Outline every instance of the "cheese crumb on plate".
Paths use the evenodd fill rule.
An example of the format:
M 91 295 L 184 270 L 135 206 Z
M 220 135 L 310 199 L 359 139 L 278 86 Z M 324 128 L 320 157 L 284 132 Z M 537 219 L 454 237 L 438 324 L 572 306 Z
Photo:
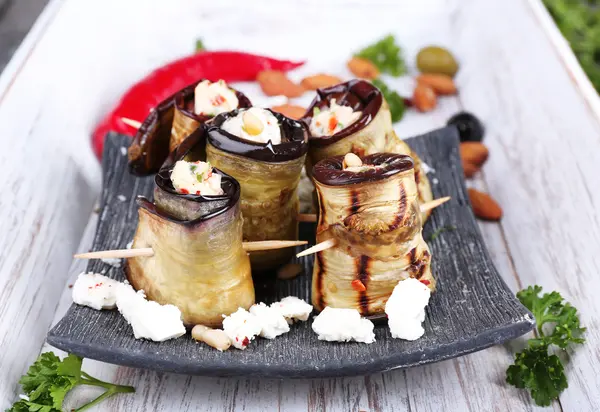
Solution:
M 425 308 L 429 301 L 431 293 L 430 289 L 418 280 L 413 278 L 408 278 L 399 282 L 394 289 L 385 306 L 385 312 L 388 317 L 388 324 L 393 338 L 398 338 L 408 340 L 415 340 L 419 338 L 425 333 L 422 324 L 425 318 Z
M 263 303 L 253 305 L 250 309 L 249 312 L 256 317 L 261 327 L 260 337 L 271 339 L 283 334 L 289 332 L 290 328 L 286 318 L 282 315 L 278 309 L 268 306 Z
M 347 342 L 353 340 L 357 342 L 367 343 L 371 343 L 375 342 L 374 325 L 369 319 L 362 318 L 359 312 L 355 309 L 337 308 L 326 307 L 314 320 L 312 326 L 313 331 L 318 334 L 318 340 Z
M 90 307 L 97 310 L 106 309 L 113 309 L 116 305 L 116 292 L 119 282 L 102 275 L 94 273 L 81 273 L 74 284 L 72 290 L 72 299 L 76 304 Z
M 156 302 L 147 300 L 143 290 L 136 292 L 130 284 L 119 283 L 117 288 L 116 299 L 116 303 L 120 313 L 132 327 L 136 339 L 143 338 L 159 342 L 164 341 L 184 335 L 186 330 L 181 319 L 181 312 L 175 305 L 162 305 Z
M 303 321 L 307 321 L 309 316 L 313 310 L 313 306 L 305 302 L 305 301 L 294 296 L 289 296 L 276 303 L 271 304 L 271 307 L 275 308 L 285 317 L 288 322 L 292 322 L 295 320 Z
M 253 339 L 262 332 L 262 328 L 260 322 L 255 316 L 246 310 L 240 307 L 237 311 L 228 316 L 224 316 L 223 325 L 223 330 L 231 340 L 234 347 L 244 350 Z

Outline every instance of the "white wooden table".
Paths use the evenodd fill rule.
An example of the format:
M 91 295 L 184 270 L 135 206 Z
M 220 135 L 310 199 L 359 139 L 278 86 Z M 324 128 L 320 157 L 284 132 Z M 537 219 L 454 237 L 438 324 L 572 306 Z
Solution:
M 514 291 L 531 284 L 558 290 L 580 309 L 583 323 L 588 329 L 586 345 L 573 352 L 567 368 L 570 386 L 551 408 L 568 411 L 600 411 L 600 327 L 596 314 L 600 312 L 600 252 L 600 101 L 538 0 L 429 0 L 417 2 L 375 1 L 327 2 L 303 0 L 297 3 L 257 1 L 194 2 L 186 1 L 52 0 L 0 78 L 0 162 L 2 166 L 0 210 L 0 408 L 6 408 L 19 394 L 18 378 L 45 347 L 44 336 L 70 305 L 70 284 L 86 262 L 72 263 L 72 253 L 89 248 L 98 217 L 92 212 L 101 187 L 100 167 L 90 151 L 89 135 L 94 125 L 128 86 L 149 70 L 191 51 L 198 36 L 212 49 L 232 48 L 283 57 L 309 59 L 309 66 L 295 76 L 322 71 L 347 76 L 344 65 L 351 51 L 390 32 L 396 34 L 411 63 L 417 49 L 432 42 L 450 47 L 460 59 L 459 96 L 441 100 L 438 108 L 429 114 L 408 113 L 396 129 L 405 138 L 443 125 L 449 116 L 462 108 L 475 112 L 487 125 L 486 141 L 492 156 L 473 184 L 491 193 L 505 209 L 501 224 L 480 224 L 497 268 Z M 171 375 L 86 361 L 83 368 L 98 378 L 136 386 L 138 393 L 113 398 L 95 410 L 136 411 L 162 410 L 333 411 L 492 411 L 538 410 L 527 394 L 504 383 L 506 369 L 525 339 L 464 357 L 413 369 L 346 379 L 296 380 L 217 379 Z M 97 393 L 77 391 L 68 402 L 78 402 Z M 409 85 L 399 82 L 391 84 L 401 89 Z M 249 94 L 257 90 L 247 84 Z

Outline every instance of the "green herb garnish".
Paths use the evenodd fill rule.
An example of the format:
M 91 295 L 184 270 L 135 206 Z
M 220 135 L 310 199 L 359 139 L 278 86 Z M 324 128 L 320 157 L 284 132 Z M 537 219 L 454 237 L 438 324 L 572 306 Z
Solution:
M 23 375 L 19 382 L 28 398 L 15 402 L 7 412 L 61 412 L 64 398 L 69 391 L 79 385 L 88 385 L 101 387 L 107 389 L 102 395 L 75 410 L 77 412 L 83 411 L 118 393 L 131 393 L 136 391 L 132 386 L 117 385 L 101 381 L 81 371 L 82 358 L 72 354 L 61 360 L 51 352 L 47 352 L 40 355 L 33 365 L 31 365 L 26 375 Z
M 450 226 L 445 226 L 438 229 L 428 238 L 428 241 L 432 241 L 436 239 L 442 233 L 448 231 L 453 231 L 457 229 L 457 227 L 452 225 L 448 225 Z
M 313 116 L 317 116 L 320 112 L 320 111 L 319 107 L 314 107 L 313 110 Z
M 392 122 L 397 122 L 404 116 L 405 106 L 403 98 L 396 92 L 392 90 L 380 79 L 376 79 L 371 82 L 380 89 L 383 95 L 389 106 L 391 114 L 391 118 Z
M 406 66 L 401 54 L 401 49 L 395 42 L 394 36 L 389 35 L 358 52 L 355 56 L 367 59 L 377 66 L 382 73 L 387 73 L 397 77 L 406 73 Z
M 191 164 L 190 167 L 191 172 L 195 172 L 197 168 L 197 165 L 195 164 Z
M 517 297 L 533 314 L 536 320 L 538 338 L 528 340 L 528 348 L 515 355 L 515 363 L 508 368 L 506 382 L 519 388 L 529 389 L 536 404 L 540 406 L 549 406 L 568 385 L 563 365 L 559 357 L 548 352 L 552 344 L 564 349 L 570 344 L 583 344 L 586 340 L 581 337 L 587 328 L 581 327 L 576 308 L 564 301 L 561 295 L 557 292 L 546 293 L 539 297 L 542 287 L 535 285 L 517 293 Z
M 206 50 L 206 49 L 204 45 L 202 40 L 201 39 L 197 39 L 195 45 L 195 51 L 197 52 Z
M 598 92 L 600 92 L 600 9 L 596 1 L 582 0 L 577 1 L 569 0 L 544 0 L 544 3 L 562 33 L 569 43 L 574 53 L 577 57 L 583 69 Z

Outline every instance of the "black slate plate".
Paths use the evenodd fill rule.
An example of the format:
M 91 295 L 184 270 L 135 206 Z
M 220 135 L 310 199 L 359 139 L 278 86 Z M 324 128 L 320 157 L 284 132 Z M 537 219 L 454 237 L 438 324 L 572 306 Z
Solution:
M 310 327 L 311 321 L 293 325 L 290 332 L 273 340 L 258 338 L 244 351 L 234 349 L 221 353 L 203 344 L 198 344 L 188 336 L 162 343 L 134 339 L 131 328 L 117 311 L 100 311 L 73 305 L 62 320 L 49 332 L 47 339 L 52 346 L 85 357 L 122 365 L 193 375 L 234 376 L 246 375 L 282 378 L 328 377 L 358 375 L 425 364 L 463 355 L 512 339 L 533 329 L 533 317 L 516 299 L 493 266 L 472 213 L 465 187 L 459 158 L 457 133 L 454 128 L 445 128 L 407 140 L 427 164 L 436 170 L 430 176 L 435 197 L 451 196 L 452 200 L 435 210 L 425 227 L 425 239 L 429 238 L 439 227 L 454 226 L 458 229 L 444 232 L 430 242 L 433 259 L 432 271 L 438 281 L 437 291 L 430 300 L 422 338 L 412 342 L 392 338 L 386 324 L 375 326 L 376 342 L 372 344 L 323 342 L 318 340 Z M 127 172 L 127 158 L 121 149 L 129 144 L 130 138 L 111 134 L 106 140 L 103 164 L 104 175 L 103 206 L 92 250 L 123 249 L 132 238 L 137 222 L 136 195 L 151 195 L 154 178 L 136 178 Z M 312 257 L 300 259 L 306 273 L 293 280 L 272 282 L 270 288 L 259 287 L 259 299 L 268 303 L 292 294 L 310 302 L 310 282 L 312 271 Z M 120 280 L 124 278 L 122 270 L 97 260 L 89 262 L 88 271 L 100 272 L 107 269 L 107 276 Z M 302 226 L 303 235 L 311 237 L 312 227 Z

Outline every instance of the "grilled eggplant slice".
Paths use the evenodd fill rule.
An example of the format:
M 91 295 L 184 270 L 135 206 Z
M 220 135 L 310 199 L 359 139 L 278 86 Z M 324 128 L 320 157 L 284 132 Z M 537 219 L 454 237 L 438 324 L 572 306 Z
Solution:
M 361 157 L 376 153 L 393 153 L 409 155 L 414 160 L 414 174 L 417 185 L 419 201 L 425 204 L 433 199 L 430 183 L 426 174 L 422 169 L 420 159 L 410 148 L 406 143 L 397 136 L 393 129 L 389 108 L 380 90 L 370 83 L 363 80 L 353 80 L 338 85 L 318 90 L 316 98 L 312 102 L 302 120 L 309 127 L 316 111 L 328 108 L 334 98 L 337 104 L 350 107 L 355 111 L 361 111 L 361 115 L 358 120 L 340 131 L 330 136 L 313 136 L 309 134 L 309 152 L 307 156 L 307 171 L 309 175 L 313 165 L 323 159 L 347 154 L 351 152 Z M 430 215 L 430 211 L 423 214 L 425 219 Z
M 250 241 L 269 240 L 296 240 L 298 235 L 297 217 L 299 205 L 297 188 L 308 147 L 306 129 L 303 124 L 275 112 L 271 112 L 277 119 L 281 134 L 280 144 L 259 143 L 241 138 L 225 131 L 221 126 L 229 119 L 238 115 L 241 111 L 238 110 L 218 115 L 207 129 L 206 159 L 214 166 L 232 176 L 239 181 L 241 188 L 241 207 L 244 218 L 244 240 Z M 250 257 L 253 269 L 258 272 L 274 268 L 287 262 L 294 255 L 294 250 L 289 248 L 269 251 L 251 252 Z
M 358 309 L 364 317 L 383 313 L 386 301 L 399 281 L 409 277 L 417 278 L 434 289 L 435 283 L 430 270 L 431 254 L 422 236 L 422 227 L 417 188 L 414 176 L 414 162 L 409 156 L 389 153 L 380 153 L 362 157 L 363 167 L 356 169 L 344 169 L 342 156 L 322 160 L 314 166 L 313 171 L 319 206 L 319 216 L 316 238 L 317 242 L 335 238 L 336 246 L 316 254 L 312 283 L 312 303 L 320 311 L 327 306 Z
M 154 194 L 154 203 L 142 197 L 138 197 L 139 221 L 132 248 L 152 247 L 155 254 L 151 257 L 139 257 L 127 259 L 126 272 L 127 278 L 136 290 L 143 289 L 148 298 L 162 304 L 173 304 L 181 310 L 184 323 L 189 326 L 199 324 L 215 327 L 221 325 L 223 314 L 227 315 L 242 307 L 247 309 L 254 303 L 255 297 L 249 258 L 242 246 L 242 220 L 240 204 L 240 187 L 238 182 L 230 176 L 216 169 L 212 173 L 221 173 L 223 196 L 182 195 L 175 190 L 170 179 L 171 164 L 161 170 L 155 179 L 157 185 Z
M 182 89 L 159 104 L 148 116 L 138 130 L 128 151 L 129 167 L 132 173 L 142 176 L 158 172 L 170 153 L 186 138 L 201 125 L 213 119 L 213 117 L 194 113 L 195 87 L 206 79 L 202 79 L 197 82 Z M 234 91 L 238 101 L 238 107 L 243 108 L 253 107 L 250 100 L 242 93 L 230 87 Z

